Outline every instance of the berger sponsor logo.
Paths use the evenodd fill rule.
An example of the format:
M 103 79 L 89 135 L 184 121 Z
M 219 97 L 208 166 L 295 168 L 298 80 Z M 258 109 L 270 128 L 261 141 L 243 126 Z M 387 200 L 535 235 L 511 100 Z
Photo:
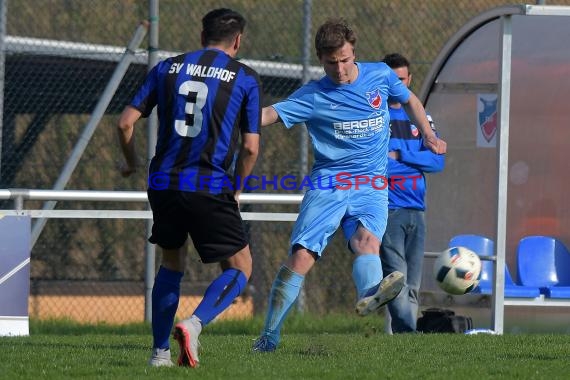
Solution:
M 334 122 L 333 126 L 335 134 L 335 138 L 340 139 L 356 138 L 369 137 L 382 130 L 384 126 L 385 117 L 380 115 L 372 118 L 358 120 Z

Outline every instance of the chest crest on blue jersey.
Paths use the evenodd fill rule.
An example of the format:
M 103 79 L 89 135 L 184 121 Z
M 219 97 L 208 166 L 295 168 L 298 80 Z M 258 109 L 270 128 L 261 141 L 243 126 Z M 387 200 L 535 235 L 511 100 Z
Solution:
M 415 125 L 411 124 L 410 127 L 410 129 L 412 136 L 417 137 L 418 137 L 419 133 L 419 131 L 417 127 Z
M 374 89 L 374 90 L 366 92 L 367 100 L 371 107 L 375 109 L 379 109 L 382 103 L 382 100 L 379 89 Z

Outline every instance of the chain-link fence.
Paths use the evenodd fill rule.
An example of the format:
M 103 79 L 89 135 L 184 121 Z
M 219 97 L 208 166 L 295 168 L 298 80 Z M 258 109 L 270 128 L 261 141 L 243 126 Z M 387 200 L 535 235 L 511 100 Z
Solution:
M 53 189 L 100 100 L 125 49 L 140 21 L 148 19 L 151 1 L 126 0 L 71 1 L 67 0 L 0 0 L 6 12 L 2 31 L 3 115 L 1 122 L 0 188 Z M 360 61 L 380 60 L 386 53 L 401 52 L 411 60 L 414 79 L 411 88 L 417 92 L 432 62 L 444 44 L 466 21 L 485 10 L 509 3 L 496 0 L 437 0 L 415 1 L 373 0 L 362 2 L 343 0 L 255 0 L 199 1 L 164 0 L 159 3 L 159 50 L 174 53 L 200 48 L 201 17 L 210 9 L 223 6 L 233 8 L 246 16 L 248 24 L 240 55 L 243 60 L 251 60 L 260 71 L 265 91 L 264 103 L 269 104 L 289 94 L 308 78 L 302 69 L 304 63 L 319 68 L 312 43 L 315 30 L 326 18 L 342 16 L 355 26 L 358 36 L 356 55 Z M 55 219 L 49 220 L 31 252 L 31 317 L 70 316 L 84 321 L 109 320 L 120 322 L 143 319 L 144 278 L 146 226 L 143 220 Z M 131 180 L 122 178 L 114 167 L 121 156 L 116 139 L 115 125 L 118 114 L 130 100 L 147 71 L 145 39 L 134 63 L 130 65 L 65 187 L 69 189 L 122 190 L 145 190 L 147 181 L 142 173 Z M 315 269 L 306 278 L 306 310 L 317 313 L 334 311 L 352 312 L 355 296 L 351 276 L 351 257 L 339 233 Z M 280 264 L 286 257 L 292 224 L 285 222 L 249 222 L 255 270 L 246 296 L 254 313 L 263 312 L 271 283 Z M 307 169 L 300 148 L 304 137 L 300 127 L 289 130 L 274 126 L 263 131 L 261 155 L 255 170 L 256 174 L 269 176 L 304 173 Z M 185 294 L 198 295 L 218 271 L 217 267 L 198 264 L 198 255 L 191 249 L 183 290 Z M 59 202 L 57 209 L 105 208 L 112 209 L 145 209 L 145 204 Z M 247 206 L 245 211 L 297 211 L 297 206 Z M 138 127 L 136 133 L 140 157 L 146 157 L 146 127 Z M 192 311 L 197 298 L 191 298 L 179 312 L 184 316 Z M 25 208 L 42 208 L 39 202 L 28 202 Z M 553 5 L 570 5 L 567 1 L 547 1 Z M 2 208 L 12 208 L 11 203 L 3 202 Z

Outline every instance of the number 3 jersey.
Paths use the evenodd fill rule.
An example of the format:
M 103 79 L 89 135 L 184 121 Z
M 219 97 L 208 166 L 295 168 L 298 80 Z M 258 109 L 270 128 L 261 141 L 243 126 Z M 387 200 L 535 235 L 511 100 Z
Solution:
M 149 168 L 149 187 L 158 190 L 166 189 L 217 194 L 224 192 L 233 193 L 234 187 L 233 169 L 240 133 L 259 133 L 261 118 L 261 84 L 258 74 L 252 69 L 218 49 L 202 49 L 166 59 L 158 63 L 149 73 L 130 105 L 140 111 L 143 117 L 148 117 L 156 105 L 159 122 L 156 149 Z

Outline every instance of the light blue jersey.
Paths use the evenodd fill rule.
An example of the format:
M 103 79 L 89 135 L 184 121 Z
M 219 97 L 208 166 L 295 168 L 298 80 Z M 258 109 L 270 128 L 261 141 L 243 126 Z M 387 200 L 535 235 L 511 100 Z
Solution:
M 389 134 L 388 97 L 402 103 L 407 103 L 410 96 L 409 90 L 385 63 L 357 63 L 359 77 L 351 84 L 335 84 L 326 76 L 317 81 L 306 84 L 285 100 L 272 105 L 287 128 L 299 123 L 305 123 L 312 141 L 315 159 L 311 175 L 312 184 L 332 185 L 330 189 L 316 188 L 310 190 L 305 194 L 291 238 L 291 246 L 300 245 L 320 255 L 338 227 L 342 226 L 346 240 L 350 239 L 360 223 L 381 241 L 386 227 L 388 195 L 387 185 L 380 182 L 373 183 L 373 178 L 386 176 Z M 364 184 L 365 179 L 361 179 L 361 187 L 356 186 L 356 176 L 366 177 L 371 182 Z
M 359 73 L 355 82 L 348 84 L 335 84 L 326 76 L 319 80 L 307 84 L 295 92 L 287 99 L 277 103 L 273 106 L 286 127 L 291 128 L 294 124 L 305 123 L 312 141 L 315 160 L 311 174 L 313 183 L 329 183 L 328 177 L 332 177 L 332 183 L 337 185 L 339 173 L 348 173 L 352 176 L 361 175 L 373 176 L 386 175 L 387 151 L 389 136 L 388 96 L 401 103 L 407 103 L 410 94 L 408 89 L 385 63 L 378 63 L 356 63 Z

